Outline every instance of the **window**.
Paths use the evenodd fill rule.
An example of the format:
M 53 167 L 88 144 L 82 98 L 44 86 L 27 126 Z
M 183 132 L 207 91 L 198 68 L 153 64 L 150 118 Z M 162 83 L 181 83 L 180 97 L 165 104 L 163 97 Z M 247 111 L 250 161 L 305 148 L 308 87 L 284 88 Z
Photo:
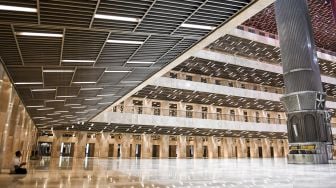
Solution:
M 278 124 L 281 124 L 281 116 L 282 115 L 278 114 Z
M 259 112 L 257 112 L 255 113 L 256 117 L 255 116 L 256 119 L 256 123 L 260 123 Z
M 169 104 L 169 116 L 173 116 L 176 117 L 177 115 L 177 104 Z
M 152 102 L 153 114 L 154 115 L 160 115 L 160 111 L 161 103 L 159 102 Z
M 244 116 L 244 121 L 247 122 L 248 122 L 248 115 L 247 111 L 245 111 L 243 112 Z
M 234 110 L 230 110 L 230 119 L 231 121 L 235 121 L 235 111 Z
M 133 100 L 133 102 L 135 113 L 140 114 L 142 114 L 143 110 L 143 101 L 139 100 Z
M 267 92 L 268 92 L 268 88 L 266 87 L 264 87 L 264 91 Z
M 172 78 L 176 79 L 177 77 L 177 73 L 170 72 L 169 76 L 170 74 L 170 78 Z
M 207 115 L 208 109 L 207 107 L 202 107 L 202 119 L 207 119 Z
M 193 116 L 193 106 L 191 105 L 186 105 L 186 117 L 188 118 L 192 118 Z
M 253 90 L 257 90 L 257 86 L 254 85 L 253 88 Z
M 267 123 L 270 124 L 271 122 L 271 116 L 268 112 L 267 114 Z
M 222 109 L 220 108 L 216 108 L 217 118 L 217 120 L 221 120 L 222 118 Z
M 215 84 L 217 85 L 221 85 L 221 81 L 219 80 L 215 80 Z
M 206 78 L 201 78 L 201 82 L 203 83 L 207 83 L 207 82 Z
M 241 84 L 241 88 L 245 89 L 245 84 Z
M 231 82 L 229 82 L 228 85 L 229 87 L 233 87 L 233 83 Z
M 186 80 L 191 81 L 192 81 L 192 76 L 190 75 L 186 75 Z

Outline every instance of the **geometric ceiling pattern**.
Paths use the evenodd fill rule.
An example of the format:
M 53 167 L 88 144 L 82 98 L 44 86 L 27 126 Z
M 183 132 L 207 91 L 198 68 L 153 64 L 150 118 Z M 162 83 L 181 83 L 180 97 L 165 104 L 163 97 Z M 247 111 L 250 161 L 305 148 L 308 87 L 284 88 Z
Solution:
M 332 9 L 330 1 L 327 3 L 325 3 L 329 1 L 317 0 L 307 0 L 312 24 L 314 36 L 316 46 L 325 50 L 330 51 L 334 53 L 336 52 L 336 23 L 333 17 Z M 243 23 L 242 25 L 248 26 L 263 31 L 274 34 L 277 34 L 277 29 L 275 20 L 274 3 L 260 12 Z
M 208 50 L 209 49 L 216 51 L 222 52 L 247 58 L 256 60 L 261 62 L 281 65 L 281 61 L 280 48 L 259 42 L 246 39 L 230 35 L 225 35 L 208 46 Z M 329 61 L 322 59 L 317 59 L 320 66 L 320 70 L 321 74 L 329 76 L 336 77 L 336 62 Z
M 219 0 L 203 0 L 185 1 L 173 0 L 169 1 L 157 0 L 124 1 L 110 0 L 94 0 L 90 1 L 82 0 L 75 1 L 47 0 L 1 0 L 0 5 L 0 52 L 1 60 L 5 67 L 29 113 L 38 127 L 52 124 L 57 126 L 90 119 L 162 68 L 171 62 L 189 48 L 226 21 L 253 1 L 249 0 L 223 1 Z
M 173 70 L 182 72 L 195 74 L 221 78 L 231 80 L 235 80 L 243 82 L 258 84 L 263 85 L 280 88 L 284 88 L 283 75 L 278 73 L 271 72 L 235 65 L 230 64 L 221 62 L 213 61 L 200 58 L 191 57 L 190 58 L 174 68 Z M 322 83 L 324 91 L 328 96 L 328 100 L 336 101 L 336 84 Z

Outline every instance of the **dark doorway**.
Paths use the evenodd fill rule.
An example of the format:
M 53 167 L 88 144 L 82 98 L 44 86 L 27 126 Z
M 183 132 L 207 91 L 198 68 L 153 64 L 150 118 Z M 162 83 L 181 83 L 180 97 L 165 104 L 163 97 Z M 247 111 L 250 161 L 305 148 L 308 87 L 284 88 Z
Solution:
M 74 151 L 74 143 L 62 143 L 61 145 L 61 149 L 60 156 L 69 157 L 73 157 Z
M 129 153 L 129 157 L 132 157 L 132 153 L 133 153 L 132 149 L 133 147 L 132 146 L 134 145 L 130 144 L 130 145 L 129 149 L 130 147 Z
M 152 157 L 155 158 L 159 158 L 160 156 L 160 145 L 153 145 L 152 150 Z
M 274 148 L 272 147 L 270 147 L 270 150 L 271 158 L 274 158 Z
M 49 156 L 51 155 L 51 151 L 52 143 L 50 142 L 39 142 L 38 144 L 39 154 L 42 156 Z
M 108 157 L 113 157 L 114 153 L 114 144 L 109 144 Z
M 203 158 L 208 158 L 208 147 L 207 146 L 203 146 Z
M 259 158 L 262 158 L 263 156 L 263 154 L 262 147 L 258 147 Z
M 236 145 L 235 147 L 235 154 L 234 152 L 235 156 L 233 156 L 237 158 L 238 156 L 238 150 Z
M 117 155 L 118 158 L 122 157 L 121 156 L 121 144 L 118 144 Z
M 95 145 L 94 143 L 89 143 L 87 144 L 86 145 L 85 152 L 85 156 L 88 157 L 94 157 L 94 153 Z
M 219 146 L 217 147 L 218 153 L 218 158 L 221 158 L 222 157 L 221 150 L 221 146 Z
M 250 158 L 251 156 L 251 154 L 250 147 L 247 147 L 247 158 Z
M 284 157 L 285 155 L 284 147 L 281 147 L 281 157 Z
M 189 158 L 193 158 L 194 156 L 194 146 L 192 145 L 187 145 L 186 148 L 186 157 Z
M 136 144 L 135 147 L 135 156 L 136 158 L 140 158 L 141 156 L 141 144 Z
M 176 158 L 177 156 L 177 146 L 175 145 L 169 145 L 169 158 Z

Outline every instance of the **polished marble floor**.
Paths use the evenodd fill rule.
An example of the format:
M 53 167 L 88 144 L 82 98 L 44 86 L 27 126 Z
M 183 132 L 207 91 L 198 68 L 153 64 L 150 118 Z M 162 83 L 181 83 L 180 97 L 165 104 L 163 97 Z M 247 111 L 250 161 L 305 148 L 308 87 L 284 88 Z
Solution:
M 11 175 L 4 173 L 0 174 L 0 188 L 12 187 L 23 188 L 33 187 L 50 188 L 80 187 L 87 188 L 92 187 L 96 188 L 107 187 L 115 188 L 122 187 L 163 187 L 167 188 L 182 187 L 235 187 L 239 188 L 244 187 L 263 187 L 290 188 L 295 187 L 302 188 L 320 188 L 325 187 L 332 188 L 336 188 L 336 164 L 320 165 L 288 165 L 284 159 L 139 159 L 97 159 L 93 158 L 85 159 L 78 159 L 66 158 L 54 159 L 44 158 L 43 160 L 30 162 L 28 166 L 29 174 L 24 176 L 20 175 Z

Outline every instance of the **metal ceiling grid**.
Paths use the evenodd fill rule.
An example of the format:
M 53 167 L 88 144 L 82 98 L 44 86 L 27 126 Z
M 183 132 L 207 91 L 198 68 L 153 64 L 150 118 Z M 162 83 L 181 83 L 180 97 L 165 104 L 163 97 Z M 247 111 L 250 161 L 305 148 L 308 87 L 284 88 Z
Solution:
M 92 65 L 95 61 L 108 35 L 108 32 L 86 31 L 75 30 L 67 29 L 65 32 L 64 42 L 63 49 L 62 60 L 85 60 L 94 61 L 90 64 Z M 68 62 L 64 62 L 61 64 L 68 65 L 69 65 Z
M 0 11 L 0 22 L 13 23 L 13 22 L 18 23 L 28 23 L 37 24 L 38 22 L 38 16 L 37 12 L 25 12 L 13 11 L 9 11 L 3 10 L 5 11 Z M 22 7 L 31 8 L 33 9 L 37 7 L 36 0 L 1 0 L 1 4 L 3 5 L 12 6 Z
M 182 1 L 178 0 L 157 0 L 154 4 L 144 17 L 137 28 L 134 30 L 137 32 L 145 32 L 150 33 L 152 32 L 164 34 L 170 34 L 175 31 L 175 29 L 179 27 L 186 19 L 196 11 L 199 6 L 201 6 L 204 0 L 186 0 Z
M 212 0 L 181 0 L 80 0 L 76 1 L 66 0 L 2 0 L 0 5 L 19 7 L 14 11 L 0 10 L 0 41 L 4 44 L 0 49 L 0 55 L 24 104 L 33 108 L 26 108 L 36 123 L 51 124 L 55 126 L 77 121 L 86 121 L 119 98 L 127 93 L 158 70 L 172 61 L 213 29 L 203 30 L 194 35 L 190 33 L 181 36 L 175 33 L 183 24 L 197 16 L 205 16 L 202 7 L 208 7 L 219 2 Z M 209 17 L 209 23 L 222 24 L 210 19 L 223 19 Z M 241 2 L 242 7 L 246 5 L 244 0 L 239 0 L 232 3 Z M 230 9 L 228 1 L 224 6 Z M 94 91 L 89 88 L 100 88 Z M 44 119 L 35 119 L 42 116 Z M 129 17 L 128 21 L 122 20 Z M 194 28 L 194 33 L 199 29 Z
M 39 0 L 39 12 L 40 16 L 39 16 L 41 24 L 54 25 L 70 26 L 81 27 L 89 27 L 91 20 L 97 4 L 97 0 L 75 0 L 77 1 L 69 0 Z
M 0 48 L 0 55 L 3 61 L 6 62 L 7 65 L 21 65 L 22 63 L 21 56 L 18 50 L 18 47 L 17 47 L 15 38 L 13 36 L 13 32 L 11 27 L 7 25 L 0 25 L 0 39 L 1 43 Z

